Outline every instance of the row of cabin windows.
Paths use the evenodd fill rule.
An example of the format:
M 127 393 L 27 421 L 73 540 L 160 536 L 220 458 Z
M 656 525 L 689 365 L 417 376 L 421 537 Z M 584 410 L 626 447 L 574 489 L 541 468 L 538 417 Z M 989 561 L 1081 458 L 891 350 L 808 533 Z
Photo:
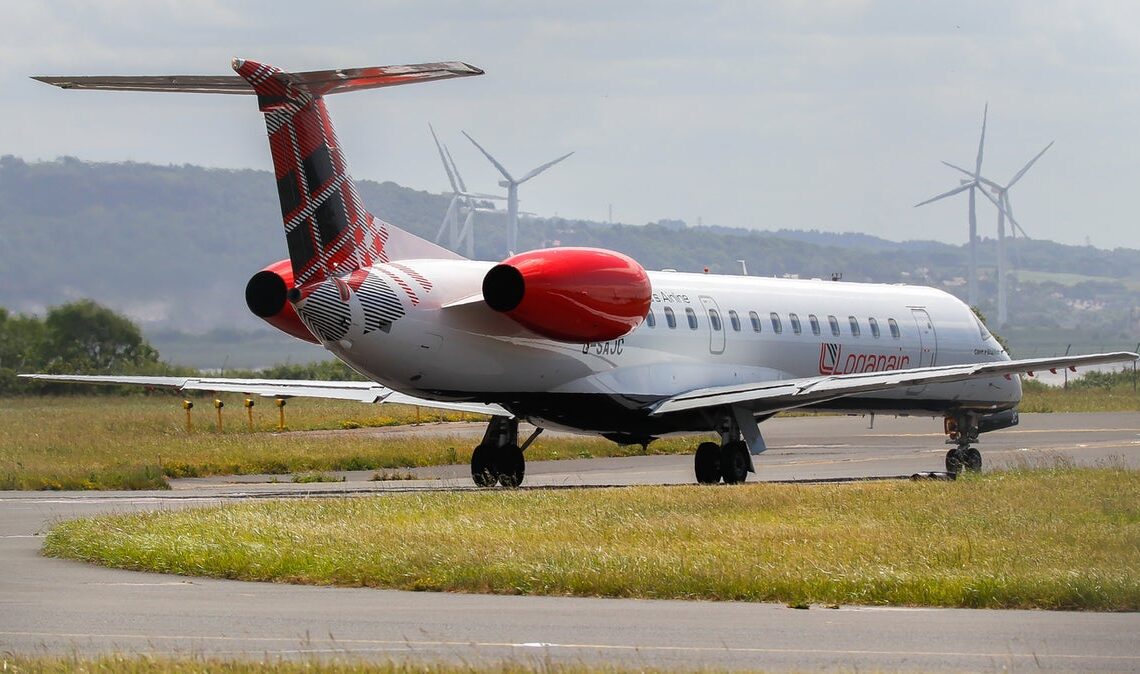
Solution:
M 708 309 L 708 315 L 711 328 L 715 331 L 721 331 L 724 325 L 717 309 Z M 798 335 L 803 334 L 803 324 L 797 313 L 789 313 L 788 320 L 793 334 Z M 773 333 L 783 334 L 783 321 L 781 316 L 775 312 L 770 312 L 769 319 Z M 742 328 L 741 316 L 734 310 L 728 310 L 729 323 L 733 332 L 741 332 Z M 821 336 L 821 323 L 816 315 L 810 313 L 807 318 L 811 335 Z M 858 319 L 854 315 L 847 317 L 851 336 L 860 337 L 863 329 Z M 687 306 L 684 311 L 689 328 L 695 331 L 698 327 L 698 318 L 693 308 Z M 748 315 L 752 330 L 757 333 L 762 332 L 762 319 L 756 311 L 750 311 Z M 677 317 L 672 307 L 666 306 L 664 310 L 666 325 L 671 329 L 677 328 Z M 872 337 L 880 339 L 881 331 L 878 319 L 869 316 L 867 323 Z M 838 337 L 841 330 L 839 320 L 833 315 L 828 315 L 827 320 L 831 335 Z M 900 339 L 901 335 L 900 329 L 895 319 L 889 317 L 887 321 L 890 334 L 893 339 Z M 656 326 L 656 314 L 651 307 L 646 319 L 646 323 L 651 329 Z

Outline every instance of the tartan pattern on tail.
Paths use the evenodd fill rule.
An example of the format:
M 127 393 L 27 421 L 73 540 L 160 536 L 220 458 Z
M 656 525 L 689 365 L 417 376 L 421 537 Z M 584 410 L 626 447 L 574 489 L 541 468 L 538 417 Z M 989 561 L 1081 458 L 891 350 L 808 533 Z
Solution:
M 365 211 L 347 169 L 343 154 L 322 97 L 293 84 L 275 67 L 246 60 L 234 62 L 234 70 L 256 90 L 260 110 L 264 113 L 295 285 L 301 286 L 333 276 L 337 276 L 387 260 L 384 247 L 388 234 L 386 224 Z

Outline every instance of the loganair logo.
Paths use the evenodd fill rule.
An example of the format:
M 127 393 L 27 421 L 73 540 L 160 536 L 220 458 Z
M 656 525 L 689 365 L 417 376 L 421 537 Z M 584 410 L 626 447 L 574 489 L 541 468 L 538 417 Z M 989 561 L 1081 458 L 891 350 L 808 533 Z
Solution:
M 860 353 L 844 353 L 842 345 L 835 343 L 822 343 L 820 348 L 819 371 L 821 375 L 834 375 L 867 372 L 875 372 L 905 369 L 909 366 L 910 358 L 905 355 L 880 355 Z

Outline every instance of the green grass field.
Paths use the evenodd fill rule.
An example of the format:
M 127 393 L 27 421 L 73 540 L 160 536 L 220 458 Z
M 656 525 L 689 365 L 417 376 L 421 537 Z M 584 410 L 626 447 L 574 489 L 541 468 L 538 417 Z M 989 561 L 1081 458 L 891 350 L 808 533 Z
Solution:
M 1086 469 L 1057 468 L 994 473 L 947 482 L 897 482 L 844 485 L 745 485 L 737 487 L 640 487 L 596 490 L 415 493 L 363 498 L 252 502 L 205 509 L 108 516 L 62 523 L 49 532 L 43 553 L 124 568 L 247 580 L 463 592 L 763 601 L 806 603 L 1140 611 L 1140 472 L 1114 468 Z
M 278 414 L 271 401 L 257 401 L 254 431 L 249 431 L 242 396 L 223 396 L 223 432 L 217 432 L 212 398 L 194 398 L 193 431 L 188 432 L 180 398 L 167 395 L 100 396 L 0 398 L 0 489 L 166 489 L 168 478 L 236 474 L 320 473 L 339 470 L 375 470 L 383 475 L 400 475 L 400 468 L 468 462 L 476 439 L 440 437 L 382 440 L 357 434 L 276 433 Z M 370 427 L 480 419 L 477 415 L 436 412 L 395 405 L 368 405 L 354 402 L 294 399 L 286 407 L 288 428 L 294 431 Z M 526 453 L 533 460 L 641 454 L 641 446 L 621 447 L 596 437 L 564 438 L 541 437 Z M 652 443 L 650 453 L 690 452 L 692 443 L 676 438 Z
M 443 437 L 385 440 L 350 434 L 277 433 L 278 415 L 270 400 L 259 399 L 254 409 L 254 430 L 250 432 L 241 396 L 223 396 L 223 432 L 217 432 L 212 397 L 194 397 L 193 430 L 188 433 L 180 396 L 157 394 L 6 398 L 0 400 L 0 489 L 164 489 L 168 478 L 237 474 L 267 474 L 320 473 L 339 470 L 376 470 L 380 476 L 404 474 L 399 469 L 421 466 L 468 463 L 474 440 Z M 340 429 L 479 419 L 477 415 L 441 413 L 404 406 L 294 398 L 286 408 L 287 427 L 292 431 Z M 1107 388 L 1064 390 L 1029 384 L 1021 408 L 1025 412 L 1140 411 L 1140 395 L 1128 383 Z M 526 451 L 529 460 L 633 455 L 643 453 L 640 446 L 621 447 L 598 437 L 554 438 L 545 435 Z M 652 443 L 647 451 L 652 454 L 690 453 L 697 442 L 686 438 L 669 438 Z
M 239 661 L 189 657 L 171 658 L 144 656 L 111 656 L 98 658 L 64 657 L 23 657 L 0 653 L 0 672 L 16 674 L 72 674 L 79 672 L 90 674 L 202 674 L 206 672 L 225 674 L 385 674 L 653 674 L 657 672 L 678 673 L 709 670 L 661 669 L 641 667 L 631 668 L 612 666 L 560 665 L 552 663 L 516 663 L 506 662 L 494 665 L 464 665 L 436 663 L 384 663 L 301 661 Z

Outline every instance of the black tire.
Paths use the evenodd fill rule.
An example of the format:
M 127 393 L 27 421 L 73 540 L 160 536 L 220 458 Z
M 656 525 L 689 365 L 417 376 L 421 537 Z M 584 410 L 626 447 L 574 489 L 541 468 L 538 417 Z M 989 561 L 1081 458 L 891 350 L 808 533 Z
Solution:
M 720 464 L 721 474 L 726 484 L 737 484 L 745 482 L 748 473 L 749 463 L 749 456 L 747 446 L 743 441 L 735 441 L 727 444 L 721 449 L 721 457 Z
M 495 465 L 495 471 L 500 485 L 507 488 L 516 488 L 522 484 L 525 474 L 525 459 L 522 451 L 515 445 L 500 448 L 496 456 Z
M 699 445 L 696 451 L 694 459 L 694 469 L 698 484 L 717 484 L 721 478 L 721 453 L 720 448 L 717 444 L 710 442 L 704 442 Z
M 948 451 L 945 459 L 946 471 L 951 474 L 956 475 L 960 474 L 965 467 L 965 452 L 960 448 L 956 447 Z
M 964 465 L 967 470 L 973 472 L 980 472 L 982 468 L 982 457 L 980 451 L 974 447 L 970 447 L 964 451 Z
M 471 462 L 471 468 L 472 478 L 477 487 L 493 487 L 499 479 L 494 468 L 492 458 L 494 449 L 479 444 L 473 451 Z

